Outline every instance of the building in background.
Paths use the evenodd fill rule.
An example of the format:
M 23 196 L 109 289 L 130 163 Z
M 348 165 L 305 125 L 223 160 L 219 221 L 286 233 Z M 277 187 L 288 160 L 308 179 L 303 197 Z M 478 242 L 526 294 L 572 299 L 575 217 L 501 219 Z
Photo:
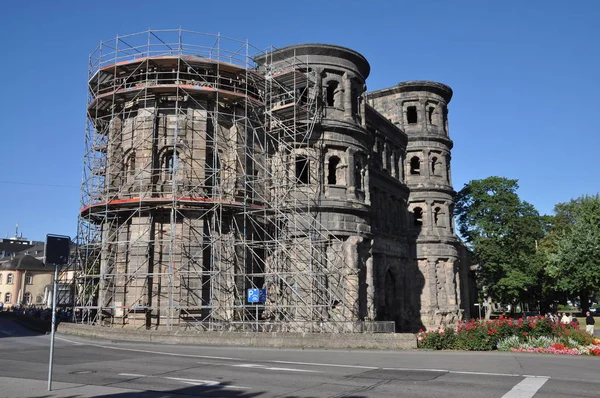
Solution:
M 6 310 L 16 306 L 45 305 L 48 293 L 48 287 L 52 285 L 53 273 L 45 268 L 43 263 L 44 249 L 44 243 L 28 240 L 17 234 L 12 238 L 0 239 L 0 300 L 3 304 L 3 309 Z
M 77 293 L 76 310 L 86 322 L 98 325 L 175 329 L 301 331 L 313 332 L 404 331 L 455 323 L 470 312 L 468 264 L 461 262 L 453 219 L 453 192 L 450 169 L 451 149 L 447 117 L 452 91 L 447 85 L 426 81 L 409 81 L 390 88 L 369 93 L 365 89 L 371 66 L 361 54 L 337 45 L 309 44 L 259 51 L 246 42 L 182 30 L 140 33 L 101 43 L 90 58 L 88 115 L 77 258 L 68 270 Z

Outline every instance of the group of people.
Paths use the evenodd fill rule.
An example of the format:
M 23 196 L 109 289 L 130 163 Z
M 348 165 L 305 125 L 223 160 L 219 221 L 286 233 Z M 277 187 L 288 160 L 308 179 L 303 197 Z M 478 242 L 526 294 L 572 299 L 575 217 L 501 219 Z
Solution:
M 554 322 L 559 322 L 563 324 L 579 325 L 579 320 L 575 317 L 573 317 L 571 313 L 563 312 L 561 317 L 560 313 L 556 314 L 548 313 L 547 316 L 549 318 Z M 590 311 L 587 311 L 585 320 L 586 324 L 586 332 L 593 336 L 594 334 L 595 320 L 593 316 L 591 315 Z

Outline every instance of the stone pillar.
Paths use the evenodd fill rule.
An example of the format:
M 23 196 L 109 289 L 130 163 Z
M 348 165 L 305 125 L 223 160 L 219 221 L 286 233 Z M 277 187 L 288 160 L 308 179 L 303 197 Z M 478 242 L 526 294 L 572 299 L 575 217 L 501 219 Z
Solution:
M 426 213 L 427 211 L 426 217 L 427 225 L 426 229 L 428 234 L 432 234 L 433 232 L 434 219 L 433 212 L 433 201 L 426 201 Z
M 316 78 L 315 90 L 317 90 L 318 96 L 318 101 L 325 102 L 322 100 L 324 95 L 323 94 L 322 77 L 323 68 L 317 67 L 314 69 Z
M 437 284 L 436 265 L 436 259 L 431 258 L 427 258 L 427 276 L 426 274 L 427 283 L 429 286 L 429 293 L 430 295 L 429 306 L 431 310 L 436 310 L 438 307 Z
M 352 112 L 352 95 L 351 78 L 348 73 L 344 73 L 343 77 L 344 101 L 344 119 L 347 121 L 353 121 Z
M 349 148 L 346 151 L 348 168 L 347 169 L 347 180 L 348 194 L 354 196 L 356 195 L 356 183 L 355 178 L 356 166 L 355 162 L 354 151 Z
M 367 295 L 367 319 L 371 321 L 375 320 L 376 314 L 375 291 L 375 287 L 377 282 L 375 274 L 373 268 L 373 258 L 371 255 L 367 260 L 365 264 L 366 268 L 366 277 L 367 289 L 366 287 Z
M 427 178 L 431 178 L 431 167 L 430 156 L 431 154 L 429 149 L 426 149 L 422 151 L 423 160 L 422 171 L 421 175 Z

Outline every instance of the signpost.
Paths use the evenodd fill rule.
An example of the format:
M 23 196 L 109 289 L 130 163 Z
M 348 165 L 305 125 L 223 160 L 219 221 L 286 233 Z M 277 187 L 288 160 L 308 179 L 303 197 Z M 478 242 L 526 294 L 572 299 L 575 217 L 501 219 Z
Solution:
M 54 266 L 54 273 L 52 298 L 51 337 L 48 378 L 48 391 L 52 391 L 51 390 L 53 363 L 54 345 L 56 325 L 56 312 L 58 268 L 68 264 L 70 251 L 70 246 L 71 240 L 69 236 L 47 234 L 44 253 L 44 266 Z
M 258 332 L 258 311 L 259 303 L 263 303 L 266 302 L 266 289 L 251 288 L 247 290 L 248 302 L 250 303 L 254 303 L 256 304 L 255 308 L 256 312 L 255 319 L 256 328 L 256 332 Z

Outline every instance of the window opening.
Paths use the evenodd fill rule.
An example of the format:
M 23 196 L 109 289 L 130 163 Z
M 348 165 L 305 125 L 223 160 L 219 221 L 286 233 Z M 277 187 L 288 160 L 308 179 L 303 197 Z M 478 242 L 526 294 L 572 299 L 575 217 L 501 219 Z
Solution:
M 166 178 L 169 179 L 173 178 L 177 168 L 179 168 L 179 164 L 180 160 L 177 151 L 170 151 L 165 154 L 163 168 L 165 170 Z
M 410 124 L 416 124 L 418 120 L 417 111 L 417 110 L 416 106 L 410 106 L 408 107 L 407 108 L 407 123 Z
M 433 175 L 437 174 L 436 173 L 436 166 L 438 163 L 438 159 L 437 157 L 433 157 L 431 161 L 431 170 Z
M 335 106 L 340 104 L 336 104 L 336 100 L 335 96 L 338 86 L 338 82 L 336 81 L 330 81 L 327 86 L 326 95 L 327 106 Z
M 7 279 L 6 283 L 9 284 L 13 284 L 13 274 L 9 274 L 7 275 Z
M 358 190 L 362 190 L 362 165 L 359 159 L 355 163 L 355 171 L 354 169 L 355 175 L 355 188 Z
M 421 208 L 419 207 L 415 207 L 413 211 L 413 217 L 414 225 L 417 226 L 422 226 L 423 224 L 423 212 Z
M 133 150 L 128 156 L 126 159 L 125 170 L 127 181 L 132 181 L 135 175 L 135 153 Z
M 441 210 L 440 207 L 436 207 L 434 210 L 434 224 L 437 226 L 439 226 L 439 218 Z
M 12 298 L 12 294 L 10 293 L 6 293 L 5 296 L 5 303 L 11 303 Z
M 297 156 L 295 161 L 296 175 L 297 182 L 303 184 L 309 184 L 309 162 L 307 156 Z
M 33 275 L 27 275 L 26 274 L 25 283 L 29 285 L 33 284 Z
M 431 106 L 432 107 L 428 107 L 428 115 L 429 123 L 432 125 L 436 125 L 436 123 L 434 121 L 434 115 L 435 107 Z
M 420 161 L 419 157 L 415 156 L 411 158 L 410 163 L 410 171 L 411 175 L 419 175 L 420 173 Z
M 329 158 L 328 173 L 328 183 L 329 185 L 333 185 L 337 184 L 337 180 L 336 176 L 337 168 L 339 164 L 340 160 L 337 156 L 332 156 Z
M 31 293 L 26 292 L 24 295 L 23 301 L 25 305 L 29 305 L 32 304 L 31 297 Z

